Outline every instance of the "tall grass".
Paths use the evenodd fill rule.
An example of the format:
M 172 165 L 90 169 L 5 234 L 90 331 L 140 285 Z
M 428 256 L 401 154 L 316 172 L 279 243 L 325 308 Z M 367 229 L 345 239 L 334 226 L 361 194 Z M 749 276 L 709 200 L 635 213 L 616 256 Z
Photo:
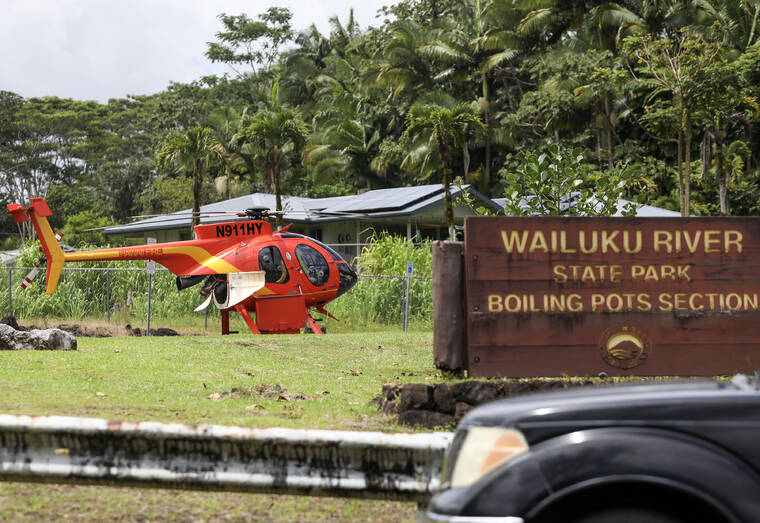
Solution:
M 407 261 L 414 261 L 414 277 L 410 283 L 409 318 L 410 324 L 424 328 L 432 327 L 432 255 L 430 242 L 426 241 L 416 245 L 400 237 L 382 233 L 372 237 L 368 246 L 364 247 L 358 260 L 357 267 L 360 274 L 359 283 L 349 292 L 331 304 L 330 312 L 358 327 L 377 324 L 392 325 L 402 324 L 403 318 L 403 298 L 407 281 L 400 277 L 405 276 Z
M 50 318 L 73 319 L 106 317 L 107 313 L 107 289 L 110 289 L 110 306 L 114 314 L 121 315 L 129 322 L 125 307 L 131 290 L 131 315 L 142 318 L 147 316 L 149 278 L 145 271 L 145 261 L 111 261 L 89 263 L 81 267 L 89 269 L 97 268 L 110 270 L 71 270 L 68 264 L 64 269 L 57 291 L 48 297 L 44 291 L 44 267 L 37 278 L 25 291 L 19 287 L 28 270 L 19 268 L 13 271 L 12 293 L 13 301 L 13 314 L 19 318 Z M 157 318 L 171 318 L 193 314 L 194 307 L 202 300 L 195 289 L 177 292 L 174 274 L 159 269 L 152 279 L 152 315 Z M 26 246 L 17 261 L 16 267 L 32 267 L 39 256 L 34 246 Z M 8 279 L 7 273 L 0 283 L 0 295 L 8 297 Z M 8 314 L 9 299 L 0 300 L 0 314 Z

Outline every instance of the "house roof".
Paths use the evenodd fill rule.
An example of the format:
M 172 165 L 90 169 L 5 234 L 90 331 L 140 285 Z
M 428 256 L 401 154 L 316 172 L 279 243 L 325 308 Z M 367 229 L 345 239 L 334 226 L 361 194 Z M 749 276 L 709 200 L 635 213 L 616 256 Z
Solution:
M 679 212 L 642 204 L 623 199 L 619 199 L 617 203 L 617 212 L 612 216 L 619 217 L 623 216 L 623 212 L 628 205 L 634 205 L 636 212 L 634 217 L 677 217 L 681 216 Z M 491 200 L 496 203 L 503 209 L 505 206 L 506 198 L 499 198 Z M 560 206 L 563 211 L 574 205 L 572 202 L 568 203 L 563 201 Z
M 284 221 L 307 224 L 354 221 L 365 221 L 410 218 L 432 207 L 442 204 L 444 197 L 444 187 L 440 184 L 373 190 L 361 194 L 326 198 L 308 198 L 283 195 Z M 254 193 L 244 196 L 201 206 L 201 223 L 206 224 L 239 219 L 244 220 L 249 218 L 239 218 L 234 214 L 252 207 L 275 208 L 275 196 L 267 193 Z M 191 224 L 191 210 L 187 209 L 170 214 L 104 229 L 105 235 L 116 234 L 140 233 L 160 230 L 189 228 Z M 461 188 L 483 204 L 498 210 L 500 206 L 469 185 L 465 185 Z M 452 187 L 452 197 L 457 198 L 462 191 L 457 187 Z

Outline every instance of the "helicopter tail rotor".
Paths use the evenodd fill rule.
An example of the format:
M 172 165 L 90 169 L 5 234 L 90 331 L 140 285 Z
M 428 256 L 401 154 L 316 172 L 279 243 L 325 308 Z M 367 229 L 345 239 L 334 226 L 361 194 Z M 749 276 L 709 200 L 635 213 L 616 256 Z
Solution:
M 21 286 L 22 289 L 26 289 L 29 285 L 35 278 L 38 275 L 40 266 L 44 260 L 42 257 L 35 265 L 22 281 Z
M 41 243 L 47 264 L 46 293 L 51 294 L 55 291 L 61 274 L 64 262 L 64 254 L 59 242 L 61 235 L 53 232 L 47 220 L 52 214 L 44 198 L 30 198 L 30 204 L 27 208 L 19 204 L 8 204 L 7 207 L 14 219 L 18 223 L 26 222 L 31 220 L 34 228 Z

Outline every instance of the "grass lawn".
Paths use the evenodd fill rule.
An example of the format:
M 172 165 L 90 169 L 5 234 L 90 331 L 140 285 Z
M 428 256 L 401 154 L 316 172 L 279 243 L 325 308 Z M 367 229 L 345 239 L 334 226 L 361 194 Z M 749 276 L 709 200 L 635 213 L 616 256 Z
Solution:
M 421 382 L 437 378 L 432 361 L 432 332 L 400 333 L 391 331 L 378 333 L 277 336 L 230 335 L 216 336 L 80 338 L 77 352 L 0 351 L 0 413 L 99 417 L 122 420 L 228 424 L 245 426 L 404 431 L 391 417 L 382 415 L 368 402 L 379 395 L 383 382 Z M 284 496 L 257 495 L 0 483 L 0 520 L 145 520 L 375 521 L 412 520 L 416 514 L 414 504 Z

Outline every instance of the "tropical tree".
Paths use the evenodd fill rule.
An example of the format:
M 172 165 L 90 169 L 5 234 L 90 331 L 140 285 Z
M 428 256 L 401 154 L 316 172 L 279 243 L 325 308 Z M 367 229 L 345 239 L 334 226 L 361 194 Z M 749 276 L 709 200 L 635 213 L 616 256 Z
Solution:
M 279 55 L 279 49 L 294 38 L 291 23 L 292 13 L 288 8 L 270 7 L 266 12 L 258 15 L 255 20 L 243 13 L 239 15 L 230 15 L 223 13 L 218 16 L 225 29 L 216 33 L 218 42 L 207 42 L 206 56 L 213 62 L 224 62 L 241 78 L 255 74 L 260 67 L 266 71 L 272 67 Z
M 193 226 L 200 223 L 200 212 L 202 177 L 212 169 L 222 165 L 227 159 L 226 151 L 214 134 L 212 128 L 196 126 L 186 131 L 175 131 L 168 134 L 159 145 L 156 157 L 157 165 L 163 169 L 190 173 L 192 177 L 193 211 Z
M 478 114 L 478 110 L 474 103 L 458 105 L 451 109 L 437 105 L 415 105 L 411 107 L 407 117 L 407 124 L 404 136 L 414 144 L 425 142 L 429 144 L 419 166 L 421 173 L 438 171 L 443 184 L 445 197 L 445 217 L 451 240 L 455 237 L 453 226 L 453 205 L 451 193 L 452 171 L 455 151 L 460 150 L 468 139 L 485 131 L 485 127 Z
M 404 20 L 393 23 L 388 35 L 383 41 L 382 56 L 376 79 L 381 85 L 391 86 L 394 99 L 398 104 L 400 95 L 404 94 L 407 100 L 414 100 L 423 93 L 434 88 L 433 74 L 433 65 L 428 57 L 423 56 L 420 51 L 429 39 L 428 34 L 420 23 L 410 20 Z
M 515 58 L 519 53 L 517 38 L 513 30 L 514 25 L 519 19 L 511 1 L 501 0 L 469 0 L 461 2 L 455 9 L 456 16 L 448 19 L 450 23 L 436 31 L 434 39 L 428 44 L 421 47 L 420 52 L 443 65 L 444 69 L 435 76 L 437 81 L 452 80 L 467 81 L 471 75 L 480 85 L 479 108 L 483 115 L 485 155 L 482 187 L 487 191 L 490 185 L 491 159 L 491 135 L 489 128 L 492 109 L 488 75 L 495 68 Z
M 276 200 L 276 211 L 282 211 L 281 190 L 281 171 L 283 167 L 291 166 L 299 159 L 301 151 L 309 135 L 308 128 L 298 111 L 276 105 L 271 109 L 261 111 L 252 117 L 247 125 L 242 128 L 236 139 L 240 143 L 247 143 L 251 145 L 251 151 L 263 171 L 265 184 L 270 192 L 274 192 Z M 281 225 L 281 216 L 277 214 L 277 224 Z
M 703 91 L 709 77 L 710 67 L 719 57 L 722 46 L 705 42 L 700 36 L 683 31 L 675 38 L 656 39 L 649 35 L 642 37 L 629 37 L 625 42 L 625 48 L 632 61 L 630 72 L 635 82 L 648 93 L 645 102 L 652 109 L 643 116 L 644 124 L 660 125 L 664 123 L 676 132 L 677 154 L 680 206 L 682 216 L 690 216 L 691 168 L 692 142 L 694 134 L 694 119 L 700 98 L 704 97 Z

